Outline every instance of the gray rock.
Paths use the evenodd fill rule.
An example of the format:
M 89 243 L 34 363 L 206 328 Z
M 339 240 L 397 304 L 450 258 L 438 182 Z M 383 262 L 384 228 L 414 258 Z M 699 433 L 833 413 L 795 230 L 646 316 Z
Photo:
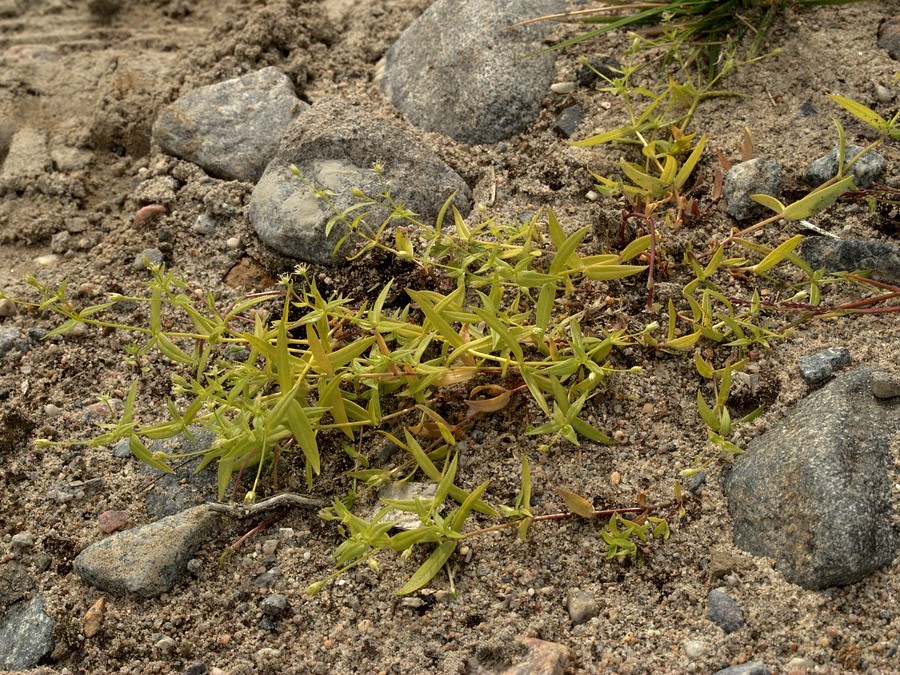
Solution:
M 870 386 L 872 395 L 879 399 L 887 399 L 900 397 L 900 373 L 887 371 L 877 371 L 872 375 Z
M 707 601 L 707 615 L 711 621 L 728 633 L 734 632 L 742 627 L 745 623 L 743 611 L 733 598 L 722 588 L 717 588 L 710 591 Z
M 113 447 L 113 455 L 118 458 L 125 459 L 132 457 L 129 440 L 125 438 L 118 441 Z
M 145 270 L 148 268 L 148 264 L 159 265 L 164 262 L 164 254 L 159 248 L 146 248 L 136 255 L 132 263 L 133 270 Z
M 327 238 L 325 232 L 327 221 L 359 201 L 349 192 L 356 187 L 375 197 L 389 188 L 393 198 L 426 220 L 434 219 L 445 201 L 455 192 L 454 204 L 465 216 L 471 208 L 471 191 L 460 177 L 415 138 L 385 121 L 376 120 L 359 108 L 342 102 L 325 100 L 317 103 L 299 117 L 285 134 L 280 149 L 251 194 L 249 217 L 257 233 L 265 243 L 286 256 L 321 264 L 340 263 L 341 259 L 333 256 L 335 245 L 347 231 L 339 223 Z M 331 206 L 315 197 L 310 184 L 333 191 Z M 368 219 L 376 228 L 387 214 L 381 206 L 374 206 Z M 291 173 L 291 164 L 298 167 L 306 182 Z M 372 168 L 375 163 L 384 164 L 381 177 Z
M 884 20 L 879 26 L 877 34 L 877 46 L 887 51 L 889 56 L 894 60 L 900 61 L 900 15 L 896 15 L 892 19 Z
M 887 283 L 894 284 L 900 283 L 900 247 L 882 242 L 854 239 L 836 239 L 829 237 L 805 237 L 801 243 L 800 252 L 803 258 L 815 269 L 824 267 L 830 272 L 866 270 L 871 271 L 871 278 Z
M 581 106 L 576 104 L 568 107 L 561 111 L 556 120 L 555 129 L 565 138 L 571 138 L 583 120 L 584 116 L 583 110 Z
M 560 0 L 435 0 L 388 50 L 381 65 L 383 69 L 380 85 L 386 96 L 416 127 L 440 133 L 468 144 L 494 143 L 520 133 L 539 116 L 541 102 L 553 80 L 554 58 L 549 54 L 527 56 L 542 49 L 550 25 L 544 22 L 513 28 L 509 26 L 524 19 L 565 11 L 565 3 Z
M 189 561 L 199 547 L 216 533 L 220 520 L 218 515 L 204 506 L 198 506 L 173 516 L 112 535 L 86 548 L 75 558 L 74 569 L 86 582 L 99 589 L 114 595 L 133 593 L 146 597 L 153 597 L 170 590 L 185 572 Z
M 285 611 L 287 607 L 287 597 L 282 594 L 275 594 L 267 596 L 261 603 L 260 607 L 264 615 L 274 618 L 281 616 Z
M 750 195 L 761 193 L 778 198 L 782 187 L 781 166 L 775 159 L 757 158 L 734 165 L 726 175 L 724 183 L 724 192 L 727 213 L 737 220 L 746 220 L 770 214 L 766 208 L 750 199 Z
M 30 344 L 19 329 L 11 326 L 8 327 L 0 326 L 0 357 L 4 356 L 8 353 L 14 350 L 21 352 L 28 351 Z
M 254 584 L 261 588 L 271 588 L 281 579 L 282 575 L 280 568 L 274 567 L 259 575 L 255 580 L 254 578 Z
M 289 78 L 275 67 L 269 67 L 241 77 L 194 90 L 162 110 L 153 126 L 152 138 L 165 152 L 197 164 L 213 177 L 254 182 L 261 176 L 267 164 L 277 150 L 282 135 L 292 121 L 307 105 L 297 98 Z
M 572 588 L 568 589 L 567 598 L 567 608 L 569 616 L 573 626 L 584 624 L 592 618 L 598 615 L 600 611 L 600 606 L 596 599 L 590 594 L 585 592 L 578 588 Z
M 850 363 L 850 354 L 848 349 L 841 347 L 828 348 L 802 357 L 798 360 L 798 365 L 802 378 L 809 384 L 816 384 L 824 381 L 833 375 L 835 371 Z
M 27 593 L 33 588 L 34 584 L 24 565 L 15 561 L 0 564 L 0 610 L 5 608 L 25 598 Z
M 0 621 L 0 669 L 11 671 L 23 670 L 33 667 L 54 648 L 53 632 L 54 620 L 44 612 L 44 600 L 37 595 L 29 600 L 22 601 L 10 607 Z
M 12 536 L 11 544 L 14 549 L 25 550 L 31 549 L 34 545 L 35 539 L 33 532 L 27 531 L 20 532 Z
M 871 367 L 861 367 L 846 373 L 796 404 L 782 420 L 750 442 L 744 454 L 738 456 L 723 485 L 734 526 L 734 544 L 754 555 L 772 557 L 787 580 L 813 590 L 854 583 L 891 562 L 897 551 L 897 534 L 892 526 L 891 483 L 887 470 L 891 464 L 890 437 L 900 426 L 900 407 L 874 399 L 870 392 Z
M 146 465 L 141 464 L 141 471 L 155 477 L 152 489 L 148 492 L 144 502 L 147 513 L 155 519 L 173 515 L 205 502 L 215 501 L 218 496 L 217 476 L 214 469 L 208 467 L 197 473 L 197 467 L 203 458 L 199 456 L 190 462 L 173 468 L 175 472 L 170 474 L 161 472 Z M 211 431 L 198 427 L 190 427 L 192 439 L 183 433 L 171 438 L 153 441 L 148 447 L 149 452 L 163 452 L 167 454 L 198 452 L 207 450 L 216 439 L 216 435 Z
M 607 85 L 606 80 L 601 79 L 601 76 L 609 80 L 621 77 L 621 72 L 622 64 L 615 59 L 610 57 L 601 57 L 581 66 L 577 72 L 576 76 L 579 85 L 583 87 L 592 87 L 596 85 L 602 87 Z
M 850 173 L 855 177 L 854 183 L 859 187 L 870 187 L 884 173 L 886 162 L 884 158 L 872 150 L 863 155 L 850 169 Z M 811 163 L 807 169 L 805 176 L 806 182 L 815 188 L 836 176 L 838 169 L 838 160 L 839 148 L 835 147 L 827 154 Z M 845 148 L 845 163 L 851 159 L 863 149 L 862 147 L 848 144 Z
M 741 664 L 732 666 L 717 671 L 712 675 L 771 675 L 771 670 L 761 662 L 752 661 Z

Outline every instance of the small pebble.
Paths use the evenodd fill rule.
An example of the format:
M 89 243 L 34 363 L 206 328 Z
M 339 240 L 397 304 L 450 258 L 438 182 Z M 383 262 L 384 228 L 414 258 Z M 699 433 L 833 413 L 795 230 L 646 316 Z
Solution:
M 191 229 L 200 234 L 210 234 L 214 232 L 216 228 L 216 221 L 210 216 L 206 214 L 199 215 Z
M 715 588 L 708 594 L 708 605 L 707 614 L 711 621 L 720 627 L 727 633 L 731 633 L 741 628 L 745 622 L 743 612 L 740 607 L 723 588 Z
M 176 643 L 174 639 L 170 637 L 166 636 L 156 642 L 154 646 L 155 649 L 161 652 L 170 652 L 176 647 Z
M 29 531 L 23 531 L 12 536 L 11 543 L 13 547 L 22 550 L 30 549 L 34 546 L 35 540 L 34 534 Z
M 98 518 L 98 523 L 101 530 L 108 535 L 127 528 L 129 524 L 129 516 L 127 512 L 118 510 L 109 510 L 100 514 Z
M 841 347 L 835 347 L 822 350 L 797 359 L 801 375 L 807 384 L 816 384 L 822 382 L 832 376 L 834 372 L 850 362 L 850 353 L 848 349 Z
M 14 302 L 7 298 L 2 298 L 4 299 L 0 299 L 0 317 L 11 317 L 16 315 L 17 311 L 16 306 Z
M 705 642 L 701 640 L 688 640 L 683 645 L 684 654 L 689 658 L 694 659 L 700 658 L 706 652 L 707 646 Z
M 103 624 L 105 616 L 106 598 L 101 597 L 88 609 L 81 620 L 82 632 L 86 638 L 91 638 L 98 634 Z
M 267 556 L 270 556 L 274 554 L 277 548 L 278 544 L 278 539 L 268 539 L 263 542 L 262 547 L 262 553 Z
M 241 243 L 239 237 L 231 237 L 226 240 L 226 246 L 231 250 L 236 250 L 240 248 Z
M 255 585 L 262 587 L 270 587 L 274 585 L 277 580 L 281 577 L 281 571 L 276 567 L 273 568 L 259 575 L 255 580 Z
M 870 389 L 873 396 L 879 399 L 887 399 L 900 396 L 900 373 L 896 373 L 880 370 L 874 372 L 871 377 L 870 384 Z
M 254 657 L 258 666 L 274 666 L 281 658 L 282 654 L 280 650 L 274 648 L 264 647 L 255 653 Z
M 585 623 L 600 613 L 600 606 L 596 599 L 590 594 L 578 588 L 569 588 L 567 596 L 567 609 L 573 626 L 577 626 Z
M 40 256 L 34 258 L 35 265 L 36 264 L 43 267 L 49 267 L 54 265 L 60 260 L 60 256 L 53 254 L 48 254 Z
M 266 597 L 261 603 L 260 607 L 264 615 L 275 618 L 281 616 L 287 608 L 287 597 L 282 594 L 274 594 Z
M 571 94 L 575 90 L 576 86 L 576 82 L 559 82 L 551 84 L 550 89 L 553 93 L 560 94 Z
M 54 404 L 49 403 L 44 406 L 44 412 L 47 417 L 52 418 L 58 417 L 62 413 L 62 409 Z
M 873 88 L 877 100 L 882 103 L 890 103 L 894 98 L 894 94 L 890 89 L 879 83 L 875 83 Z
M 136 255 L 131 266 L 137 270 L 142 270 L 146 269 L 148 264 L 158 265 L 164 263 L 164 254 L 157 248 L 147 248 Z

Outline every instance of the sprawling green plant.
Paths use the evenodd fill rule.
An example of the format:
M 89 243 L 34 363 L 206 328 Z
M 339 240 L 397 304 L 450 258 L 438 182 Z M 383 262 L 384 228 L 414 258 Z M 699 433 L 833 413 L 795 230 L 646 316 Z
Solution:
M 229 491 L 251 503 L 260 498 L 265 471 L 293 455 L 302 461 L 311 491 L 324 467 L 346 452 L 354 461 L 345 494 L 332 496 L 320 516 L 335 523 L 346 539 L 335 552 L 337 575 L 362 563 L 377 567 L 377 557 L 390 549 L 407 557 L 423 546 L 430 552 L 399 593 L 415 592 L 439 574 L 461 541 L 490 530 L 515 528 L 523 538 L 533 523 L 575 517 L 597 519 L 608 558 L 635 556 L 651 539 L 668 537 L 668 515 L 684 512 L 678 486 L 673 501 L 652 505 L 640 494 L 636 506 L 598 510 L 575 493 L 559 490 L 569 512 L 534 515 L 531 504 L 531 475 L 526 452 L 520 454 L 520 489 L 511 505 L 498 503 L 486 483 L 466 490 L 455 447 L 476 419 L 504 410 L 519 397 L 539 422 L 522 431 L 542 438 L 541 449 L 572 443 L 612 444 L 607 434 L 588 423 L 586 413 L 602 399 L 612 373 L 638 373 L 640 369 L 615 367 L 616 349 L 630 346 L 674 355 L 692 352 L 700 342 L 720 348 L 719 365 L 698 359 L 698 374 L 715 382 L 713 403 L 698 395 L 698 410 L 714 447 L 732 453 L 727 395 L 742 352 L 782 337 L 793 322 L 872 309 L 900 294 L 893 286 L 852 306 L 821 307 L 821 287 L 844 280 L 866 285 L 863 277 L 826 277 L 794 255 L 797 236 L 772 249 L 737 237 L 719 246 L 705 265 L 689 253 L 684 264 L 693 276 L 678 300 L 669 301 L 665 327 L 654 320 L 634 331 L 587 316 L 572 300 L 647 271 L 638 259 L 652 255 L 652 235 L 640 236 L 617 252 L 584 251 L 585 226 L 568 233 L 551 213 L 511 223 L 485 218 L 473 226 L 447 203 L 434 224 L 423 222 L 385 193 L 377 195 L 358 194 L 359 206 L 337 216 L 362 256 L 374 248 L 412 264 L 428 287 L 409 287 L 398 293 L 390 279 L 371 302 L 322 293 L 304 268 L 284 276 L 276 290 L 246 296 L 223 308 L 211 293 L 191 293 L 184 281 L 162 267 L 153 267 L 145 295 L 113 295 L 99 304 L 78 309 L 64 283 L 54 289 L 30 279 L 40 298 L 21 305 L 65 319 L 48 337 L 63 335 L 81 325 L 132 333 L 137 338 L 126 350 L 138 376 L 127 392 L 121 417 L 86 444 L 105 445 L 126 438 L 136 457 L 165 472 L 173 460 L 200 454 L 202 467 L 216 461 L 220 499 Z M 140 392 L 146 364 L 154 358 L 169 361 L 172 390 L 166 421 L 141 420 Z M 388 501 L 369 519 L 353 511 L 361 492 L 417 478 L 435 485 L 433 497 Z M 215 433 L 213 446 L 187 455 L 150 451 L 147 441 L 187 433 L 198 425 Z M 377 433 L 400 449 L 400 459 L 375 466 L 355 446 L 370 433 Z M 727 295 L 724 282 L 739 274 L 778 289 L 766 303 L 756 291 L 748 299 Z M 130 325 L 111 319 L 108 310 L 123 302 L 147 307 L 148 325 Z M 696 161 L 700 142 L 684 161 L 656 156 L 675 189 Z M 390 514 L 398 510 L 415 514 L 419 525 L 399 532 Z M 463 406 L 449 404 L 444 391 L 463 391 Z M 742 246 L 746 256 L 725 258 L 730 243 Z M 370 225 L 373 213 L 389 214 Z M 251 470 L 250 488 L 241 488 Z

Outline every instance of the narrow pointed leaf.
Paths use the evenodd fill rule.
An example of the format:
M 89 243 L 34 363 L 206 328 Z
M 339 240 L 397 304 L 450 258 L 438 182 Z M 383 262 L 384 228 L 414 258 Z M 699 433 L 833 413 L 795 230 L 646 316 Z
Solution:
M 803 235 L 797 235 L 783 243 L 774 249 L 757 264 L 747 269 L 757 274 L 765 273 L 787 258 L 787 256 L 803 241 Z
M 426 561 L 422 564 L 408 581 L 401 588 L 396 591 L 396 595 L 407 595 L 416 591 L 427 585 L 437 574 L 453 553 L 457 545 L 457 541 L 447 541 L 438 545 Z

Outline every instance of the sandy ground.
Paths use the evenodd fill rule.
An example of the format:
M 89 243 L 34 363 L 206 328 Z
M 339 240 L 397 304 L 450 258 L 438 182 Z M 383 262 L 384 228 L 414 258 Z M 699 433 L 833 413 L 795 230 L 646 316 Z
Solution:
M 500 669 L 523 658 L 515 636 L 530 636 L 565 645 L 573 655 L 567 672 L 708 672 L 755 659 L 781 673 L 798 657 L 817 672 L 900 672 L 900 606 L 896 564 L 850 587 L 812 593 L 785 582 L 768 559 L 754 559 L 733 547 L 728 512 L 719 487 L 726 463 L 715 464 L 685 520 L 672 522 L 672 538 L 636 563 L 606 563 L 595 524 L 576 522 L 535 526 L 527 543 L 501 532 L 470 541 L 470 552 L 453 563 L 458 599 L 450 600 L 444 574 L 413 603 L 392 595 L 414 569 L 413 562 L 385 556 L 378 573 L 362 568 L 310 598 L 302 589 L 329 573 L 339 537 L 334 528 L 307 512 L 291 514 L 246 545 L 223 569 L 217 561 L 225 546 L 244 532 L 237 527 L 199 551 L 200 565 L 168 594 L 156 599 L 110 598 L 104 630 L 91 640 L 81 636 L 79 620 L 99 595 L 71 571 L 75 554 L 101 537 L 97 515 L 112 508 L 127 511 L 135 524 L 144 522 L 145 475 L 104 449 L 40 449 L 32 438 L 81 439 L 95 434 L 100 394 L 126 391 L 133 374 L 124 366 L 123 335 L 91 333 L 32 344 L 29 352 L 8 354 L 0 363 L 0 555 L 22 558 L 57 625 L 57 647 L 41 673 L 170 673 L 200 663 L 228 672 L 480 672 Z M 392 112 L 372 82 L 377 61 L 408 24 L 429 4 L 426 0 L 365 0 L 361 2 L 247 2 L 8 0 L 0 2 L 0 158 L 7 154 L 14 133 L 32 129 L 32 146 L 54 169 L 5 182 L 0 207 L 0 286 L 11 295 L 30 297 L 26 273 L 52 285 L 66 278 L 82 303 L 112 292 L 137 292 L 147 274 L 131 266 L 136 253 L 162 242 L 170 265 L 194 288 L 210 289 L 223 304 L 244 292 L 222 282 L 235 263 L 249 256 L 275 276 L 291 266 L 257 242 L 245 216 L 251 185 L 212 180 L 151 148 L 150 127 L 158 109 L 189 89 L 274 64 L 291 76 L 304 101 L 340 95 L 383 115 Z M 560 447 L 543 454 L 512 416 L 485 417 L 468 440 L 462 482 L 470 488 L 489 478 L 495 499 L 510 502 L 515 496 L 519 452 L 529 452 L 536 479 L 535 510 L 550 513 L 564 508 L 553 488 L 564 487 L 589 497 L 597 507 L 630 505 L 641 490 L 653 501 L 671 498 L 673 482 L 706 442 L 693 400 L 700 379 L 686 360 L 631 351 L 625 356 L 644 373 L 618 379 L 591 413 L 593 424 L 623 440 L 616 447 Z M 800 176 L 807 163 L 835 145 L 834 106 L 824 94 L 837 92 L 892 115 L 896 104 L 876 101 L 874 85 L 889 86 L 900 65 L 875 46 L 878 23 L 900 11 L 896 1 L 790 11 L 768 40 L 781 54 L 742 69 L 722 84 L 741 95 L 702 104 L 693 128 L 709 135 L 711 147 L 737 162 L 745 125 L 756 138 L 756 154 L 783 162 L 789 197 L 803 194 Z M 586 169 L 609 172 L 622 150 L 570 148 L 552 129 L 558 111 L 578 101 L 587 113 L 581 135 L 622 124 L 625 112 L 610 95 L 580 88 L 570 95 L 548 95 L 539 120 L 502 153 L 495 146 L 469 147 L 424 132 L 418 135 L 469 183 L 492 214 L 507 218 L 551 206 L 567 229 L 593 224 L 592 246 L 614 243 L 619 205 L 585 199 L 593 183 Z M 899 359 L 897 314 L 812 323 L 757 357 L 762 388 L 746 405 L 766 404 L 766 413 L 736 436 L 742 444 L 766 428 L 807 392 L 795 369 L 798 356 L 829 346 L 849 346 L 854 362 L 889 366 Z M 839 204 L 816 222 L 844 236 L 896 241 L 896 214 L 873 214 L 860 204 Z M 143 179 L 176 175 L 181 185 L 176 205 L 155 227 L 142 231 L 130 228 Z M 728 636 L 706 618 L 706 594 L 722 584 L 745 611 L 746 626 Z M 557 81 L 574 80 L 578 56 L 622 55 L 629 39 L 617 33 L 563 54 L 557 61 Z M 711 215 L 671 239 L 700 247 L 734 225 L 714 205 Z M 167 387 L 165 362 L 153 362 L 141 401 L 148 422 L 160 414 Z M 642 310 L 639 286 L 608 289 L 623 299 L 609 314 L 634 326 L 657 319 Z M 564 603 L 572 586 L 596 597 L 601 613 L 584 625 L 573 626 Z M 60 504 L 47 495 L 54 486 L 99 477 L 105 481 L 100 493 Z M 289 610 L 273 627 L 261 623 L 260 601 L 271 591 L 287 595 Z M 23 313 L 0 322 L 27 331 L 55 326 L 52 318 Z M 711 556 L 740 556 L 732 571 L 714 580 L 709 572 Z M 336 454 L 322 494 L 339 489 L 347 462 Z M 36 536 L 34 549 L 14 554 L 10 536 L 28 530 Z M 260 588 L 254 579 L 275 564 L 282 573 L 273 590 Z M 898 184 L 898 151 L 888 146 L 886 183 Z M 218 220 L 213 235 L 190 228 L 203 213 Z M 651 67 L 640 74 L 648 84 L 664 81 L 665 71 Z M 859 139 L 864 130 L 843 116 L 850 138 Z M 263 553 L 264 540 L 278 538 L 274 558 Z M 709 175 L 718 163 L 709 151 L 702 166 Z M 785 238 L 775 230 L 759 240 L 771 243 Z M 175 641 L 169 650 L 156 647 L 164 636 Z M 333 271 L 334 287 L 352 289 Z M 59 258 L 42 265 L 40 257 L 55 252 Z

